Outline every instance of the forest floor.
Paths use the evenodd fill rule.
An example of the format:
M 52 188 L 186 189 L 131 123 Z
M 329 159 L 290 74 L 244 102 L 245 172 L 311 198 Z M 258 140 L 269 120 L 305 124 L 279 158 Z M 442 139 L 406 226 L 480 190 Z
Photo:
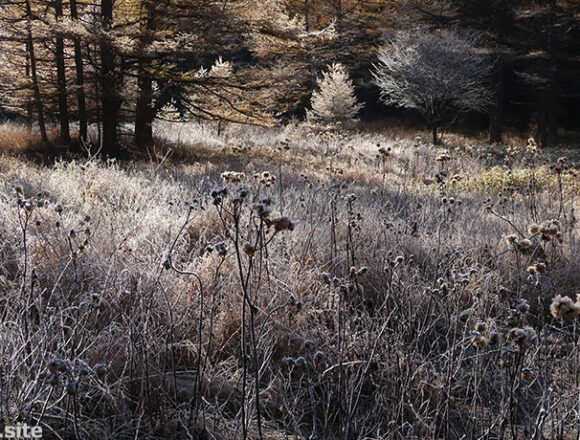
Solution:
M 533 143 L 498 146 L 449 135 L 437 149 L 429 144 L 427 135 L 397 137 L 369 132 L 321 132 L 294 126 L 278 130 L 225 128 L 221 133 L 204 124 L 163 124 L 155 132 L 162 147 L 152 148 L 137 161 L 102 160 L 82 154 L 48 163 L 27 149 L 36 142 L 15 126 L 0 128 L 0 297 L 0 420 L 41 425 L 46 438 L 127 439 L 131 438 L 276 439 L 506 439 L 575 438 L 580 428 L 578 367 L 580 360 L 577 319 L 580 314 L 580 236 L 576 216 L 580 210 L 579 148 L 538 149 Z

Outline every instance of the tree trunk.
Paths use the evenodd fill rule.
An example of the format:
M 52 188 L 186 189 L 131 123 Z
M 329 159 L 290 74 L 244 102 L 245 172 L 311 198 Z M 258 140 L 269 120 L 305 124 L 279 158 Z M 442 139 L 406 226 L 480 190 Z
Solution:
M 146 73 L 142 73 L 138 80 L 139 86 L 139 94 L 136 106 L 135 133 L 135 144 L 137 148 L 141 149 L 145 148 L 153 143 L 152 123 L 154 115 L 152 101 L 152 80 L 148 77 Z
M 103 134 L 102 141 L 103 145 L 102 154 L 114 156 L 118 154 L 118 138 L 117 133 L 119 113 L 122 101 L 119 96 L 116 90 L 115 69 L 115 55 L 111 46 L 105 35 L 101 42 L 101 70 L 100 79 L 101 85 L 102 117 L 102 128 Z M 113 0 L 102 0 L 101 5 L 102 23 L 104 29 L 108 29 L 112 23 L 113 15 Z
M 433 145 L 437 145 L 439 143 L 438 136 L 438 130 L 437 126 L 432 126 L 432 141 Z
M 42 103 L 38 81 L 37 69 L 35 53 L 31 27 L 32 15 L 30 0 L 26 0 L 25 3 L 27 18 L 27 45 L 30 61 L 30 68 L 32 80 L 32 84 L 37 113 L 39 128 L 41 135 L 42 142 L 48 145 L 48 139 L 44 116 L 44 111 Z
M 27 120 L 27 124 L 29 131 L 32 127 L 33 123 L 33 112 L 34 108 L 33 105 L 33 100 L 28 96 L 26 106 Z M 31 77 L 30 68 L 30 58 L 29 54 L 28 45 L 26 45 L 26 52 L 25 73 L 27 79 Z
M 63 144 L 70 145 L 71 141 L 68 110 L 65 61 L 64 56 L 64 39 L 60 36 L 56 36 L 56 56 L 57 76 L 58 99 L 60 130 L 60 139 Z M 55 16 L 57 20 L 63 15 L 62 4 L 62 0 L 55 0 Z
M 139 74 L 138 81 L 139 93 L 136 104 L 135 127 L 135 146 L 140 149 L 143 149 L 153 144 L 153 140 L 152 124 L 154 119 L 153 102 L 153 95 L 152 80 L 147 68 L 148 64 L 146 59 L 139 60 Z M 144 50 L 151 42 L 151 34 L 155 28 L 155 5 L 153 1 L 149 0 L 144 4 L 146 21 L 141 38 L 140 44 Z
M 76 91 L 78 108 L 79 128 L 79 138 L 83 141 L 87 140 L 88 128 L 88 122 L 86 106 L 86 100 L 84 88 L 84 69 L 81 45 L 79 37 L 75 37 L 74 42 L 74 54 L 76 73 L 76 85 L 77 89 Z M 77 0 L 71 0 L 70 3 L 71 16 L 73 20 L 78 20 Z
M 503 64 L 498 67 L 497 76 L 497 83 L 495 91 L 494 104 L 490 114 L 489 142 L 494 143 L 502 143 L 502 133 L 504 113 L 505 87 L 505 67 Z

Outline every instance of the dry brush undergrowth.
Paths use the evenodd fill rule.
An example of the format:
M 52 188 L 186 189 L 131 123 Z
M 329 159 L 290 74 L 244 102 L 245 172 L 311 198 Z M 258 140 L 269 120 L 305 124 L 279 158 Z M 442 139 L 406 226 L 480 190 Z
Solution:
M 6 422 L 24 421 L 44 426 L 45 438 L 156 438 L 481 439 L 575 438 L 579 432 L 578 332 L 580 264 L 576 218 L 578 179 L 572 158 L 552 158 L 532 144 L 498 153 L 499 147 L 460 145 L 442 152 L 431 149 L 421 140 L 401 140 L 372 135 L 303 133 L 298 128 L 282 133 L 224 134 L 189 152 L 191 160 L 176 162 L 165 153 L 139 164 L 81 159 L 45 166 L 7 155 L 0 157 L 0 290 L 0 417 Z M 185 137 L 172 143 L 183 151 Z

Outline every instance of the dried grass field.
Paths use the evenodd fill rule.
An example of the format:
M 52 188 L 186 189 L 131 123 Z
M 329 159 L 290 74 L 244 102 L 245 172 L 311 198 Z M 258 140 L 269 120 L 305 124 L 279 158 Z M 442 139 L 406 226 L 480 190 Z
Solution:
M 297 126 L 276 130 L 226 128 L 219 134 L 209 125 L 159 124 L 156 137 L 164 146 L 135 161 L 101 160 L 81 155 L 45 164 L 21 151 L 30 144 L 26 131 L 5 125 L 0 131 L 0 317 L 0 423 L 25 422 L 43 427 L 45 439 L 570 439 L 580 436 L 580 391 L 578 329 L 580 279 L 578 150 L 539 150 L 531 140 L 500 148 L 452 136 L 438 149 L 429 145 L 429 136 L 390 136 L 367 132 L 316 132 Z

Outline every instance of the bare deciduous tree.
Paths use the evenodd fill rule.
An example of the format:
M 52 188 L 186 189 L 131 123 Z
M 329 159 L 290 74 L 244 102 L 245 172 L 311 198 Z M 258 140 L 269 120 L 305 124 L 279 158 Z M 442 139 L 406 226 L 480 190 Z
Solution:
M 482 51 L 478 49 L 479 39 L 477 34 L 452 30 L 444 32 L 430 32 L 424 29 L 412 32 L 399 30 L 378 52 L 378 63 L 374 65 L 374 79 L 381 92 L 381 99 L 387 104 L 409 109 L 418 110 L 426 120 L 432 132 L 433 144 L 438 143 L 438 130 L 452 124 L 460 113 L 471 111 L 484 111 L 490 101 L 488 81 L 490 66 Z

